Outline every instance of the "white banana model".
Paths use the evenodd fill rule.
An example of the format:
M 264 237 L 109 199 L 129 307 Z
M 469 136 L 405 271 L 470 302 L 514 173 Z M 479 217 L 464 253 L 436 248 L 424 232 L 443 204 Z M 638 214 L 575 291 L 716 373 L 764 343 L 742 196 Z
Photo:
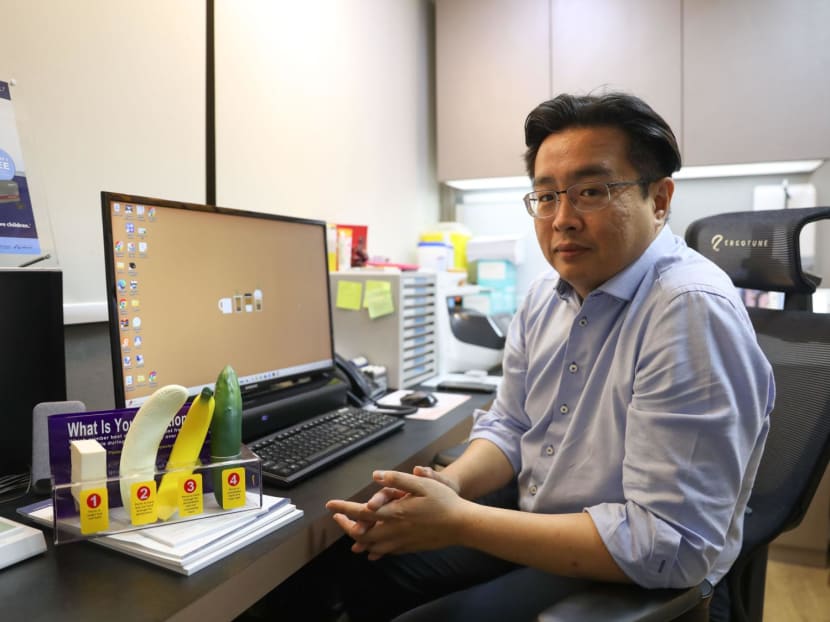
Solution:
M 158 389 L 141 405 L 128 430 L 124 441 L 121 455 L 119 472 L 122 503 L 129 512 L 130 505 L 130 487 L 136 482 L 153 480 L 156 469 L 156 461 L 158 449 L 167 428 L 187 399 L 189 392 L 181 385 L 167 385 Z

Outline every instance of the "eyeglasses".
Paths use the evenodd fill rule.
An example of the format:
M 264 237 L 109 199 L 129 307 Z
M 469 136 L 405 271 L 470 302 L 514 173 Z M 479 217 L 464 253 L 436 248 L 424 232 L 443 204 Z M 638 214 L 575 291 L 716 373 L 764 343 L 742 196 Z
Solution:
M 575 184 L 564 190 L 541 190 L 528 193 L 523 199 L 528 213 L 536 219 L 546 219 L 554 217 L 561 201 L 560 195 L 566 194 L 571 206 L 579 212 L 590 212 L 600 210 L 608 206 L 611 200 L 611 189 L 615 188 L 649 183 L 648 180 L 605 182 L 587 182 Z

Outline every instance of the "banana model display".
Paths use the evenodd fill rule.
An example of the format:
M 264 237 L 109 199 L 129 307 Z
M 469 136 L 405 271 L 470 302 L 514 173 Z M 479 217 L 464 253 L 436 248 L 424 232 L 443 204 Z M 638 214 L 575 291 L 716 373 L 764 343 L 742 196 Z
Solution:
M 156 469 L 156 457 L 159 446 L 167 428 L 187 399 L 188 395 L 187 389 L 179 385 L 167 385 L 158 389 L 141 405 L 128 430 L 123 444 L 119 469 L 122 504 L 126 508 L 130 507 L 130 489 L 132 484 L 153 479 Z
M 191 404 L 171 450 L 166 467 L 169 472 L 163 476 L 157 492 L 158 517 L 166 521 L 177 512 L 178 498 L 177 483 L 183 474 L 189 474 L 200 465 L 199 456 L 209 429 L 211 434 L 210 447 L 211 462 L 231 461 L 241 455 L 242 398 L 237 375 L 231 366 L 226 366 L 217 377 L 215 392 L 209 388 L 204 388 Z M 133 483 L 152 480 L 155 475 L 158 449 L 168 427 L 187 400 L 188 392 L 183 386 L 167 385 L 160 388 L 147 399 L 138 410 L 128 430 L 123 444 L 119 469 L 122 504 L 129 509 L 131 487 Z M 213 469 L 214 497 L 222 507 L 222 469 Z
M 166 466 L 165 473 L 158 488 L 157 501 L 158 517 L 163 520 L 167 520 L 177 511 L 178 489 L 177 485 L 181 477 L 192 473 L 194 467 L 199 465 L 199 456 L 210 425 L 214 410 L 215 402 L 213 390 L 206 386 L 193 401 L 188 410 L 184 421 L 177 435 Z
M 215 408 L 210 427 L 211 437 L 210 450 L 211 462 L 217 462 L 227 461 L 240 457 L 242 429 L 242 399 L 237 375 L 231 366 L 226 366 L 218 376 L 215 387 Z M 214 495 L 218 504 L 223 508 L 222 489 L 222 469 L 213 469 L 213 479 Z

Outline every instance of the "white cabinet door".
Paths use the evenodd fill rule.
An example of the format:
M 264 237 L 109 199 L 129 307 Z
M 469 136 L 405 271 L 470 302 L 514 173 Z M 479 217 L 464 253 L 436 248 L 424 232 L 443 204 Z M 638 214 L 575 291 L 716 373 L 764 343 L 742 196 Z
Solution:
M 525 174 L 522 155 L 524 151 L 523 126 L 527 114 L 538 104 L 550 97 L 549 0 L 436 0 L 436 77 L 438 180 L 444 180 L 521 175 Z
M 681 83 L 682 29 L 680 0 L 552 0 L 551 22 L 553 95 L 561 93 L 587 94 L 609 90 L 625 91 L 643 99 L 667 121 L 682 145 Z
M 822 158 L 830 156 L 830 4 L 825 0 L 693 0 L 683 4 L 684 56 L 684 155 L 687 164 L 731 163 Z

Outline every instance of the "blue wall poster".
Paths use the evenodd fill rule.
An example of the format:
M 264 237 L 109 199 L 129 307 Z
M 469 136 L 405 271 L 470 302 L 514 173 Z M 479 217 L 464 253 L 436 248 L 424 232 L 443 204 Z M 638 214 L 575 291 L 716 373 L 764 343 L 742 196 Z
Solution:
M 8 83 L 0 80 L 0 254 L 40 254 L 41 250 L 34 217 L 12 102 Z

